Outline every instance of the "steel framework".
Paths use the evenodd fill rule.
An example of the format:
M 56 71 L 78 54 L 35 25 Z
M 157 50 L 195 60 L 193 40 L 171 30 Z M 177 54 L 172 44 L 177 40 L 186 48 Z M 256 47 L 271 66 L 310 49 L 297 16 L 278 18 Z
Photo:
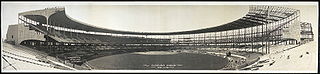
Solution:
M 31 30 L 34 30 L 45 35 L 46 41 L 32 40 L 25 40 L 20 43 L 21 44 L 51 53 L 57 53 L 67 51 L 89 50 L 96 51 L 106 51 L 117 50 L 125 52 L 160 50 L 189 49 L 210 49 L 215 50 L 238 51 L 256 52 L 266 54 L 270 54 L 270 46 L 274 45 L 289 44 L 299 44 L 314 40 L 311 25 L 310 23 L 300 22 L 300 11 L 295 9 L 275 6 L 254 5 L 249 7 L 249 12 L 243 17 L 237 20 L 220 26 L 203 29 L 189 31 L 165 33 L 151 33 L 135 32 L 119 31 L 100 28 L 77 22 L 65 14 L 64 8 L 47 8 L 43 10 L 33 11 L 21 13 L 19 15 L 18 23 L 23 25 Z M 293 36 L 292 34 L 298 34 L 297 36 Z

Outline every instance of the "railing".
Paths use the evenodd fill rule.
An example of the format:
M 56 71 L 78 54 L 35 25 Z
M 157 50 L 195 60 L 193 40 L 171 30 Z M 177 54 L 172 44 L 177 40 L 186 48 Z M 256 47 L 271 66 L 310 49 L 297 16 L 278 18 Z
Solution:
M 2 55 L 5 57 L 6 57 L 16 60 L 24 62 L 33 64 L 45 67 L 53 68 L 54 66 L 46 64 L 42 64 L 33 62 L 31 61 L 18 58 L 6 55 Z
M 105 41 L 98 38 L 98 35 L 100 35 L 100 33 L 96 32 L 92 32 L 74 29 L 67 28 L 49 25 L 47 24 L 41 24 L 41 25 L 37 22 L 21 16 L 21 20 L 35 28 L 41 31 L 41 29 L 38 29 L 36 25 L 43 26 L 49 28 L 48 31 L 44 32 L 46 34 L 51 34 L 50 30 L 55 30 L 59 32 L 61 31 L 62 38 L 57 38 L 63 40 L 62 42 L 71 42 L 78 43 L 97 42 L 101 43 L 105 42 L 109 43 L 109 41 L 118 42 L 122 42 L 122 40 L 126 40 L 126 43 L 131 43 L 129 42 L 136 43 L 159 43 L 159 41 L 152 41 L 146 40 L 149 38 L 147 37 L 152 38 L 152 35 L 147 36 L 145 35 L 138 35 L 138 37 L 143 37 L 144 40 L 138 40 L 143 42 L 139 42 L 131 41 L 129 40 L 136 40 L 138 39 L 132 38 L 128 38 L 122 39 L 120 38 L 126 36 L 130 37 L 130 35 L 121 34 L 103 33 L 101 35 L 108 36 L 104 38 L 111 38 L 110 40 L 106 39 L 105 40 Z M 278 21 L 264 24 L 257 26 L 242 29 L 250 29 L 251 31 L 246 34 L 241 34 L 244 35 L 249 35 L 254 36 L 246 43 L 253 43 L 258 41 L 262 41 L 263 42 L 268 40 L 268 38 L 272 32 L 278 31 L 288 24 L 294 20 L 297 20 L 298 16 L 299 15 L 297 11 L 291 10 L 289 10 L 293 12 L 287 13 L 291 15 L 285 15 L 288 16 L 288 17 Z M 233 31 L 222 31 L 226 33 L 220 35 L 222 35 L 221 37 L 219 34 L 219 38 L 214 37 L 215 39 L 213 40 L 217 41 L 220 41 L 220 43 L 224 43 L 225 41 L 225 44 L 230 43 L 235 43 L 237 37 L 235 36 Z M 204 35 L 206 34 L 213 35 L 209 33 L 201 33 L 196 35 L 189 34 L 189 42 L 199 43 L 206 44 L 207 39 L 199 39 L 202 38 L 208 38 Z M 182 42 L 186 40 L 184 39 L 180 39 L 182 35 L 171 35 L 172 38 L 168 37 L 172 40 L 168 43 L 180 44 L 178 43 L 184 43 Z M 268 9 L 266 10 L 259 8 L 255 10 L 258 12 L 254 14 L 256 14 L 262 15 L 260 17 L 255 15 L 254 16 L 246 15 L 251 17 L 256 19 L 254 20 L 262 20 L 257 18 L 264 18 L 265 11 L 268 11 Z M 271 32 L 267 29 L 263 30 L 265 28 L 273 24 L 277 25 L 275 29 L 272 28 Z M 98 39 L 86 39 L 87 37 L 83 34 L 87 34 L 94 35 L 89 37 L 92 37 L 96 38 Z M 72 36 L 68 36 L 68 34 L 73 34 L 80 35 L 80 36 L 85 39 L 81 40 L 83 39 L 76 37 Z M 55 38 L 57 35 L 56 35 L 52 32 L 52 36 L 56 36 L 52 38 Z M 278 14 L 285 14 L 285 12 L 281 13 Z M 262 36 L 269 36 L 266 38 Z M 119 37 L 117 38 L 111 39 L 114 37 Z M 235 34 L 240 36 L 242 36 L 239 34 Z M 257 29 L 253 31 L 252 29 Z M 263 6 L 266 7 L 270 7 L 268 6 Z M 258 30 L 261 29 L 263 29 L 262 30 Z M 264 21 L 267 22 L 269 21 Z M 265 22 L 260 22 L 263 23 Z M 110 34 L 112 35 L 107 35 Z M 248 37 L 250 36 L 245 36 Z M 185 38 L 187 37 L 182 37 Z M 244 42 L 246 41 L 241 41 Z M 216 43 L 218 42 L 213 42 Z
M 6 53 L 16 56 L 24 58 L 35 61 L 39 61 L 39 60 L 32 58 L 27 57 L 19 55 L 6 51 L 3 50 L 4 53 Z
M 4 69 L 10 66 L 13 67 L 14 70 L 17 70 L 17 68 L 10 63 L 7 59 L 2 56 L 2 58 L 7 64 L 8 62 L 8 66 L 1 68 Z

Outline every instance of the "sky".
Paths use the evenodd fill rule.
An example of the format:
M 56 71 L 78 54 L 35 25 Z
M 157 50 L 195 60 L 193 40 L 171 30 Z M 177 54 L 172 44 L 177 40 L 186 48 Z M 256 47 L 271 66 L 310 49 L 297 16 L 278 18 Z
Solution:
M 317 32 L 317 28 L 318 18 L 318 10 L 317 3 L 287 3 L 289 2 L 281 3 L 220 3 L 161 3 L 163 2 L 155 3 L 131 3 L 133 2 L 125 3 L 113 3 L 107 2 L 109 3 L 101 2 L 103 3 L 91 2 L 78 2 L 74 3 L 66 2 L 21 2 L 16 3 L 12 2 L 5 2 L 1 1 L 1 38 L 5 38 L 6 30 L 7 32 L 8 25 L 17 24 L 18 14 L 19 13 L 27 11 L 43 9 L 47 7 L 65 7 L 67 15 L 75 20 L 95 26 L 109 29 L 126 31 L 145 32 L 171 32 L 193 30 L 211 27 L 218 26 L 235 20 L 240 18 L 245 15 L 248 11 L 248 5 L 264 4 L 273 5 L 278 5 L 286 7 L 293 8 L 297 9 L 301 11 L 301 21 L 311 22 L 314 26 L 315 32 Z

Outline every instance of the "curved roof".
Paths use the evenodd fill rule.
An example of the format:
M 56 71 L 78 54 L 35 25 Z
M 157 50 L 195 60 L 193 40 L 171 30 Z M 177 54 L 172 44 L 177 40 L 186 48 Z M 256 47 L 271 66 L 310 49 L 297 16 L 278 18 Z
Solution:
M 256 10 L 251 9 L 245 16 L 237 20 L 224 24 L 219 26 L 202 29 L 186 31 L 172 32 L 160 33 L 144 32 L 140 32 L 122 31 L 109 29 L 97 27 L 83 23 L 77 21 L 71 18 L 67 15 L 66 16 L 65 10 L 59 11 L 57 11 L 48 18 L 48 24 L 61 27 L 69 28 L 87 31 L 98 32 L 111 33 L 122 34 L 126 34 L 145 35 L 165 35 L 184 34 L 193 34 L 198 33 L 215 32 L 231 30 L 244 28 L 256 26 L 274 22 L 285 18 L 291 15 L 290 13 L 288 16 L 288 13 L 281 13 L 279 16 L 280 10 L 278 10 L 278 13 L 270 14 L 271 9 L 267 9 L 261 8 L 257 10 L 257 8 L 255 8 Z M 280 12 L 284 12 L 286 11 L 282 11 Z

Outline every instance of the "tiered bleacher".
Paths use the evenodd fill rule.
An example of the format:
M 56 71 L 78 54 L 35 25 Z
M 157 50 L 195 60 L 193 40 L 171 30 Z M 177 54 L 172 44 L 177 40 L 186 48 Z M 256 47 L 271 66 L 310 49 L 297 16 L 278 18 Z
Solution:
M 317 54 L 318 50 L 316 49 L 309 49 L 312 48 L 316 48 L 317 44 L 315 41 L 304 44 L 298 47 L 292 48 L 278 48 L 276 49 L 286 50 L 276 53 L 268 54 L 261 57 L 261 59 L 256 63 L 252 65 L 247 67 L 247 69 L 254 70 L 267 70 L 286 71 L 316 71 L 317 69 L 317 58 Z
M 4 44 L 4 49 L 2 50 L 2 54 L 4 59 L 1 60 L 7 60 L 6 62 L 4 61 L 2 63 L 4 68 L 1 69 L 8 70 L 38 70 L 42 69 L 47 70 L 60 70 L 53 67 L 56 67 L 52 64 L 49 64 L 49 62 L 45 60 L 39 58 L 41 54 L 34 52 L 20 50 L 20 48 L 19 47 L 15 47 L 9 44 L 5 43 Z M 10 64 L 12 65 L 9 65 Z
M 46 40 L 48 42 L 75 43 L 83 44 L 87 44 L 82 46 L 78 45 L 58 45 L 30 46 L 32 47 L 36 47 L 36 49 L 41 50 L 47 52 L 50 56 L 55 56 L 61 59 L 70 61 L 70 57 L 74 57 L 81 58 L 82 63 L 87 60 L 101 56 L 117 54 L 130 52 L 156 50 L 161 49 L 155 44 L 168 44 L 177 45 L 172 47 L 181 48 L 189 48 L 193 46 L 188 44 L 194 44 L 195 49 L 208 48 L 214 48 L 220 50 L 212 50 L 215 52 L 227 53 L 225 49 L 229 52 L 236 53 L 243 56 L 250 57 L 245 53 L 249 53 L 251 51 L 243 52 L 241 51 L 251 50 L 255 49 L 255 51 L 264 52 L 264 47 L 270 47 L 266 42 L 270 43 L 272 51 L 275 52 L 282 51 L 282 49 L 286 49 L 291 45 L 282 46 L 277 44 L 280 44 L 290 40 L 295 40 L 288 38 L 283 38 L 282 29 L 288 26 L 288 23 L 292 23 L 298 15 L 299 11 L 294 9 L 280 7 L 274 6 L 251 6 L 249 12 L 243 17 L 239 19 L 229 23 L 214 27 L 203 29 L 188 31 L 177 32 L 163 33 L 150 33 L 136 32 L 120 31 L 108 29 L 100 28 L 76 21 L 66 15 L 65 10 L 61 10 L 57 11 L 53 14 L 47 19 L 40 15 L 28 15 L 22 16 L 37 22 L 39 23 L 35 24 L 29 24 L 30 30 L 35 30 L 40 31 L 45 34 Z M 167 38 L 147 38 L 147 35 L 165 35 L 161 37 L 167 36 Z M 194 36 L 191 34 L 202 34 L 204 33 L 210 33 L 209 35 L 215 35 L 215 36 L 205 37 L 207 36 Z M 143 46 L 138 47 L 134 47 L 122 46 L 122 45 L 139 44 Z M 191 36 L 184 39 L 179 39 L 179 36 L 175 36 L 183 34 Z M 302 31 L 302 33 L 309 35 L 311 31 Z M 302 27 L 307 27 L 311 24 L 303 23 Z M 101 46 L 98 44 L 116 44 L 114 45 L 107 45 Z M 139 35 L 137 36 L 124 36 L 126 35 Z M 270 26 L 272 28 L 266 28 L 266 26 Z M 185 44 L 190 46 L 182 46 Z M 154 44 L 153 46 L 147 44 Z M 115 50 L 108 50 L 110 49 L 117 49 Z M 98 34 L 96 33 L 104 33 L 102 34 Z M 216 33 L 220 33 L 218 36 Z M 119 34 L 125 34 L 120 36 Z M 277 45 L 279 46 L 271 46 L 273 45 Z M 171 50 L 170 48 L 165 50 Z M 234 67 L 231 64 L 230 67 Z M 244 30 L 244 33 L 241 31 Z M 165 48 L 166 46 L 161 47 Z M 288 19 L 286 18 L 291 17 Z M 280 49 L 273 49 L 278 48 Z

